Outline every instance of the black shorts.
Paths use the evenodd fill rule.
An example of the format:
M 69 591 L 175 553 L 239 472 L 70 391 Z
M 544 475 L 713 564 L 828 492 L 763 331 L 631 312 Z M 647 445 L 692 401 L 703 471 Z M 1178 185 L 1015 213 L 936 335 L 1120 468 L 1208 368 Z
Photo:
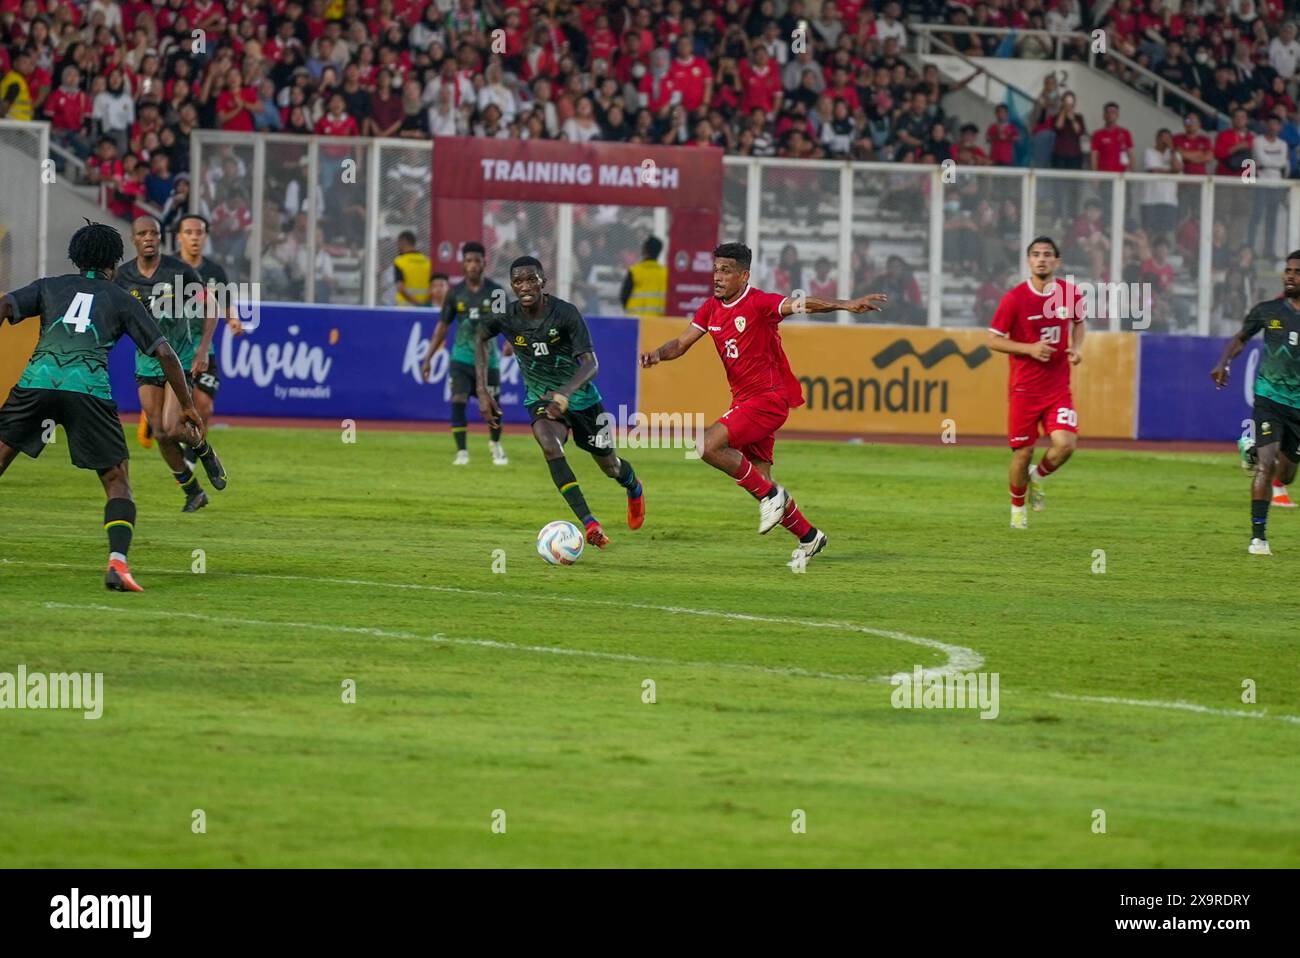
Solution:
M 129 455 L 116 405 L 112 402 L 83 393 L 62 390 L 15 387 L 0 411 L 0 441 L 35 458 L 50 444 L 58 443 L 52 425 L 63 425 L 69 447 L 71 461 L 76 467 L 99 471 L 115 466 L 128 459 Z
M 476 370 L 473 364 L 451 361 L 449 371 L 449 376 L 452 395 L 466 395 L 470 397 L 476 396 L 477 392 Z M 500 375 L 499 368 L 488 368 L 488 375 L 489 391 L 494 398 L 499 396 L 499 381 Z
M 210 356 L 207 370 L 196 377 L 188 377 L 193 390 L 204 392 L 215 400 L 217 394 L 220 387 L 220 371 L 219 364 L 215 356 Z
M 1294 462 L 1300 461 L 1300 409 L 1273 401 L 1265 397 L 1256 396 L 1254 406 L 1255 439 L 1257 448 L 1280 442 L 1280 452 Z
M 598 402 L 581 410 L 570 409 L 560 418 L 572 431 L 576 447 L 599 457 L 605 457 L 615 452 L 611 424 L 608 420 L 600 421 L 604 413 L 602 404 Z M 546 412 L 547 402 L 540 401 L 529 407 L 531 422 L 548 418 Z
M 165 389 L 169 386 L 165 376 L 143 376 L 138 374 L 134 377 L 138 386 L 148 386 Z M 193 389 L 195 385 L 193 378 L 187 370 L 185 374 L 187 384 Z

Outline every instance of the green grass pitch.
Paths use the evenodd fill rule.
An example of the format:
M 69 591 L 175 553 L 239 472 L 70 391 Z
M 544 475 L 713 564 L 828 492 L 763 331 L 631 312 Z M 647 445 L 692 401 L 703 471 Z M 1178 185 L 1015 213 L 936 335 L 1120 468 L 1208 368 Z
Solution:
M 1300 567 L 1300 515 L 1275 509 L 1270 522 L 1274 558 L 1248 556 L 1248 482 L 1231 450 L 1206 456 L 1082 450 L 1048 485 L 1048 507 L 1024 533 L 1008 529 L 1005 449 L 779 442 L 777 473 L 831 544 L 801 575 L 785 567 L 793 540 L 782 529 L 759 538 L 753 501 L 720 474 L 674 450 L 626 450 L 647 485 L 648 524 L 636 534 L 624 526 L 622 491 L 574 449 L 573 468 L 615 543 L 569 568 L 546 567 L 533 551 L 537 529 L 568 514 L 530 437 L 506 436 L 510 467 L 492 467 L 481 426 L 471 427 L 472 466 L 453 469 L 447 435 L 361 431 L 352 445 L 331 430 L 215 430 L 232 484 L 198 515 L 180 515 L 181 496 L 156 452 L 135 449 L 131 472 L 141 513 L 131 559 L 144 596 L 103 591 L 102 495 L 94 475 L 71 468 L 61 442 L 35 463 L 22 457 L 0 481 L 0 591 L 4 614 L 1 670 L 103 672 L 105 705 L 98 722 L 71 711 L 0 710 L 0 822 L 0 866 L 1294 866 L 1300 863 L 1300 653 L 1290 608 Z M 950 653 L 891 633 L 967 648 L 1000 677 L 1000 712 L 894 709 L 885 675 L 943 664 Z M 355 681 L 356 703 L 343 702 L 343 682 Z M 1241 701 L 1249 678 L 1258 702 Z M 1181 702 L 1210 711 L 1144 704 Z M 191 571 L 202 548 L 207 572 Z

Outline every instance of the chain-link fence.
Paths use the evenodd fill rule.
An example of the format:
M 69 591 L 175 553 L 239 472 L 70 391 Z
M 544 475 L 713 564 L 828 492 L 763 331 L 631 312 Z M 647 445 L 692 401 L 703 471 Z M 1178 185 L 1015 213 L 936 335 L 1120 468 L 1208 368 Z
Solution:
M 46 263 L 48 180 L 43 164 L 48 154 L 48 124 L 0 120 L 0 291 L 8 291 L 44 275 Z
M 1025 248 L 1032 237 L 1048 234 L 1062 249 L 1061 275 L 1088 284 L 1141 284 L 1153 292 L 1150 314 L 1141 322 L 1117 314 L 1100 319 L 1101 328 L 1221 335 L 1235 327 L 1251 303 L 1279 294 L 1284 256 L 1300 246 L 1300 185 L 1289 181 L 991 167 L 930 166 L 725 158 L 719 240 L 743 239 L 754 252 L 754 284 L 828 299 L 885 291 L 891 298 L 884 320 L 894 324 L 983 327 L 1003 293 L 1025 273 Z M 191 205 L 213 218 L 213 252 L 236 280 L 261 281 L 266 298 L 321 303 L 385 305 L 394 302 L 393 262 L 400 232 L 412 231 L 421 250 L 429 247 L 432 146 L 428 141 L 339 139 L 275 135 L 249 137 L 203 130 L 193 138 L 191 162 L 201 188 L 192 192 Z M 490 274 L 504 281 L 504 265 L 519 255 L 534 255 L 545 265 L 554 292 L 592 314 L 619 314 L 621 281 L 647 235 L 668 239 L 669 212 L 663 209 L 488 201 L 482 226 Z M 9 190 L 0 201 L 13 207 L 30 201 L 31 191 Z M 882 321 L 839 313 L 831 321 Z

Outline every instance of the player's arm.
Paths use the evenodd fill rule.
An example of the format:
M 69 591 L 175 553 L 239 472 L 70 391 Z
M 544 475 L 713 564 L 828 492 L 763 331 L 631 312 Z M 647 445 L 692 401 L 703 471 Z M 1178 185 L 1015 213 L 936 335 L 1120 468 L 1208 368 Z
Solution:
M 1230 361 L 1242 352 L 1246 344 L 1264 326 L 1264 320 L 1259 313 L 1259 305 L 1252 309 L 1243 322 L 1242 328 L 1229 340 L 1217 364 L 1211 372 L 1211 376 L 1217 388 L 1223 389 L 1228 383 Z
M 1007 293 L 1000 301 L 986 337 L 986 345 L 993 351 L 1013 355 L 1023 355 L 1042 362 L 1049 361 L 1053 353 L 1052 346 L 1043 340 L 1023 342 L 1012 339 L 1010 334 L 1015 318 L 1015 309 L 1011 294 Z
M 843 310 L 857 314 L 874 311 L 881 311 L 888 302 L 888 294 L 876 293 L 849 300 L 825 300 L 802 296 L 787 296 L 779 305 L 779 312 L 782 317 L 798 314 L 816 314 Z
M 182 420 L 189 429 L 191 439 L 196 445 L 202 438 L 205 431 L 202 418 L 195 406 L 185 373 L 177 355 L 166 339 L 156 321 L 140 301 L 126 294 L 120 294 L 121 308 L 124 312 L 123 326 L 127 334 L 144 355 L 153 356 L 159 362 L 166 380 L 178 398 Z
M 38 283 L 32 283 L 27 286 L 11 292 L 0 298 L 0 326 L 7 320 L 10 324 L 15 325 L 29 317 L 40 314 L 40 289 Z
M 502 410 L 491 393 L 488 381 L 488 359 L 491 340 L 498 334 L 494 323 L 490 320 L 479 323 L 475 343 L 475 367 L 476 389 L 481 415 L 492 426 L 500 425 L 502 418 Z
M 1067 351 L 1068 360 L 1073 365 L 1078 365 L 1082 360 L 1082 349 L 1086 334 L 1086 323 L 1083 318 L 1077 317 L 1071 321 L 1070 342 L 1070 347 Z
M 578 367 L 567 383 L 559 389 L 551 391 L 548 396 L 547 415 L 556 419 L 567 410 L 570 396 L 593 380 L 599 367 L 588 327 L 577 309 L 570 309 L 561 321 L 570 343 Z
M 446 318 L 447 312 L 446 304 L 444 303 L 442 314 L 439 319 L 430 338 L 424 358 L 421 365 L 422 377 L 425 382 L 430 381 L 433 357 L 443 345 L 446 339 L 449 323 Z
M 705 330 L 693 321 L 680 336 L 666 342 L 655 350 L 642 353 L 641 358 L 641 368 L 649 368 L 661 362 L 676 359 L 683 355 L 704 335 Z
M 202 292 L 203 300 L 196 307 L 202 310 L 203 325 L 200 339 L 191 368 L 191 374 L 197 376 L 207 371 L 208 360 L 219 318 L 214 310 L 207 309 L 207 288 L 200 276 L 190 268 L 184 272 L 185 289 L 191 290 L 196 288 Z

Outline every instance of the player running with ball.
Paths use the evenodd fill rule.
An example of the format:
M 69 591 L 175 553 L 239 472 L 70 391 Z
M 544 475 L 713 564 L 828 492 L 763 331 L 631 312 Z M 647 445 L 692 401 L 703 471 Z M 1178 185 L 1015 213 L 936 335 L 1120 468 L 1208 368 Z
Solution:
M 628 503 L 627 519 L 630 529 L 640 529 L 645 515 L 643 488 L 630 464 L 614 451 L 612 434 L 594 378 L 599 367 L 588 327 L 576 307 L 545 292 L 546 279 L 540 261 L 527 255 L 510 264 L 510 282 L 517 299 L 506 307 L 505 313 L 479 314 L 474 371 L 481 414 L 493 429 L 501 425 L 501 410 L 489 382 L 488 352 L 496 335 L 503 334 L 514 349 L 525 384 L 525 403 L 531 415 L 533 432 L 546 460 L 556 487 L 585 528 L 586 542 L 603 549 L 611 542 L 592 513 L 564 454 L 564 445 L 571 429 L 577 447 L 591 454 L 604 473 L 625 489 Z
M 1071 284 L 1053 278 L 1061 257 L 1053 239 L 1042 235 L 1033 240 L 1027 250 L 1030 278 L 1005 293 L 996 310 L 987 342 L 992 350 L 1010 354 L 1009 397 L 1009 443 L 1013 453 L 1010 468 L 1011 528 L 1027 529 L 1026 492 L 1030 493 L 1034 510 L 1043 511 L 1046 502 L 1041 484 L 1070 458 L 1077 446 L 1077 418 L 1070 387 L 1070 368 L 1080 362 L 1085 332 L 1083 299 Z M 1030 466 L 1040 426 L 1052 442 L 1037 465 Z
M 734 242 L 722 244 L 714 250 L 714 298 L 703 303 L 682 335 L 641 356 L 643 369 L 681 356 L 706 334 L 712 337 L 724 367 L 733 396 L 731 408 L 705 430 L 701 459 L 730 476 L 760 502 L 759 534 L 765 534 L 780 523 L 800 541 L 790 560 L 793 567 L 825 549 L 828 536 L 810 524 L 786 490 L 771 479 L 775 434 L 788 418 L 790 409 L 804 404 L 801 386 L 792 373 L 781 345 L 778 324 L 793 313 L 824 313 L 842 309 L 859 314 L 881 309 L 888 297 L 874 293 L 851 301 L 830 301 L 764 292 L 749 286 L 752 253 L 746 245 Z
M 1271 481 L 1278 480 L 1287 485 L 1294 480 L 1300 460 L 1300 249 L 1289 254 L 1283 276 L 1284 297 L 1257 303 L 1245 317 L 1242 327 L 1228 343 L 1211 376 L 1218 388 L 1225 388 L 1229 378 L 1229 362 L 1243 351 L 1246 344 L 1256 333 L 1263 332 L 1263 348 L 1253 388 L 1255 437 L 1258 459 L 1252 482 L 1251 505 L 1252 536 L 1248 549 L 1251 555 L 1272 555 L 1266 534 Z

